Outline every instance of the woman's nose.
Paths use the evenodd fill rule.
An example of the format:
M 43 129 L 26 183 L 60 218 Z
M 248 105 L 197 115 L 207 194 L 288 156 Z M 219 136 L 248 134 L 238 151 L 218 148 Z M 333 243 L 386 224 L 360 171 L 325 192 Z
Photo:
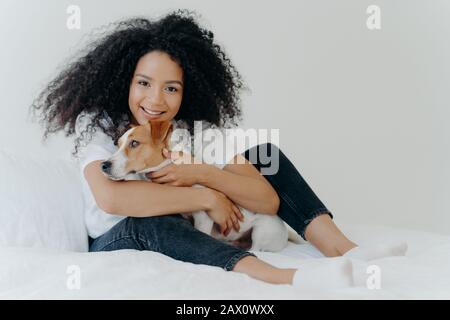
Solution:
M 162 92 L 159 89 L 155 88 L 153 89 L 148 96 L 146 96 L 145 102 L 150 105 L 150 106 L 163 104 L 163 100 L 164 101 Z

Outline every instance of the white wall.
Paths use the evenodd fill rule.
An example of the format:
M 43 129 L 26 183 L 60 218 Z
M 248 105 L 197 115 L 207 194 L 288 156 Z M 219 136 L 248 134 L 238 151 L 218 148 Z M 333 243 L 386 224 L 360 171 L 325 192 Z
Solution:
M 288 155 L 319 196 L 334 213 L 337 221 L 398 226 L 450 234 L 450 130 L 447 124 L 450 113 L 448 106 L 449 67 L 450 1 L 367 1 L 363 0 L 341 1 L 263 1 L 259 0 L 229 1 L 126 1 L 63 1 L 1 0 L 0 5 L 0 38 L 3 42 L 0 54 L 2 104 L 0 110 L 1 148 L 25 154 L 36 153 L 68 158 L 72 147 L 72 140 L 63 137 L 62 133 L 52 138 L 43 146 L 39 140 L 43 129 L 27 120 L 28 105 L 65 60 L 86 41 L 85 36 L 94 28 L 123 17 L 134 15 L 156 16 L 175 8 L 191 8 L 203 15 L 203 24 L 212 29 L 253 91 L 244 96 L 244 128 L 280 128 L 280 148 Z M 366 9 L 371 3 L 381 7 L 381 30 L 371 31 L 366 28 Z M 71 3 L 81 7 L 81 30 L 66 29 L 67 8 Z

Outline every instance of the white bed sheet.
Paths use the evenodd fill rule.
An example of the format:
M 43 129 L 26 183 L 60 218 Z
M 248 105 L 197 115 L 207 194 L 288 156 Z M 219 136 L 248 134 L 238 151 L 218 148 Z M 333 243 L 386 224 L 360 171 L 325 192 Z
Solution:
M 381 271 L 381 289 L 369 289 L 365 287 L 357 287 L 335 290 L 305 290 L 287 285 L 271 285 L 251 278 L 246 275 L 232 272 L 226 272 L 219 268 L 176 261 L 158 253 L 129 250 L 92 253 L 66 252 L 47 249 L 32 248 L 0 247 L 0 299 L 7 299 L 252 299 L 425 299 L 450 299 L 450 236 L 389 227 L 377 226 L 348 225 L 340 227 L 349 238 L 360 244 L 370 244 L 380 240 L 385 241 L 405 240 L 410 245 L 406 257 L 390 257 L 370 262 L 379 266 Z M 260 258 L 279 267 L 298 267 L 302 260 L 322 256 L 311 244 L 290 244 L 281 253 L 256 253 Z M 69 266 L 79 266 L 80 276 L 80 289 L 69 289 L 67 285 L 68 279 L 75 274 Z

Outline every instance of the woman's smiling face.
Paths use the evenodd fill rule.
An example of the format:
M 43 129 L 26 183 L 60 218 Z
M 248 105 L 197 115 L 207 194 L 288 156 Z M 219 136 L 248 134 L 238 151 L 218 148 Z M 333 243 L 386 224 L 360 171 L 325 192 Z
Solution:
M 156 121 L 165 121 L 172 120 L 178 112 L 182 101 L 183 91 L 183 71 L 179 65 L 171 59 L 169 55 L 160 51 L 153 51 L 141 57 L 138 62 L 130 85 L 129 98 L 129 104 L 130 110 L 133 116 L 132 123 L 139 125 L 145 125 L 149 120 Z

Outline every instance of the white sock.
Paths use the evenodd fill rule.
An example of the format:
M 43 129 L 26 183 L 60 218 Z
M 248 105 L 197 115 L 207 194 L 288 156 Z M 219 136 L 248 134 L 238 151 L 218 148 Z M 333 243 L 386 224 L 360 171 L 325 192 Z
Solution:
M 404 256 L 406 253 L 408 247 L 406 242 L 401 242 L 396 244 L 381 244 L 370 246 L 356 247 L 351 249 L 342 256 L 344 257 L 366 261 L 378 259 L 391 256 Z
M 338 257 L 332 258 L 316 258 L 304 260 L 295 273 L 294 276 L 292 285 L 304 289 L 331 289 L 344 288 L 353 286 L 353 277 L 352 264 L 349 258 Z

